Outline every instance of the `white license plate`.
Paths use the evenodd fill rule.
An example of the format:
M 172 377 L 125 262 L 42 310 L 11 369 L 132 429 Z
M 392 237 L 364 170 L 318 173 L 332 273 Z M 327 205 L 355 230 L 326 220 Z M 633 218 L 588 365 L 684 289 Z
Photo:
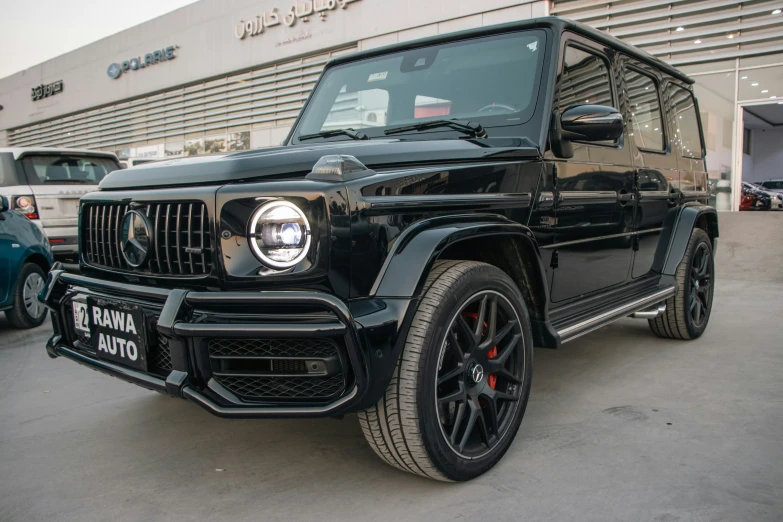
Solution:
M 88 307 L 86 302 L 73 300 L 72 303 L 73 307 L 74 325 L 76 331 L 86 337 L 90 338 L 90 331 L 89 322 Z

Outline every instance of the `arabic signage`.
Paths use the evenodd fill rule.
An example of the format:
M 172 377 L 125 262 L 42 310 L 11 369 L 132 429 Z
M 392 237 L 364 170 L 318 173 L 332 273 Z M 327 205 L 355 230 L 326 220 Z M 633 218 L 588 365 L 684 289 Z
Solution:
M 107 74 L 110 78 L 115 79 L 119 78 L 123 72 L 133 71 L 174 59 L 176 56 L 174 52 L 179 46 L 174 45 L 145 54 L 144 57 L 136 57 L 117 63 L 112 63 L 107 70 Z
M 235 28 L 235 36 L 240 40 L 250 36 L 257 36 L 263 34 L 265 30 L 282 24 L 292 28 L 300 20 L 305 23 L 309 21 L 311 16 L 318 16 L 322 21 L 326 21 L 329 12 L 339 9 L 346 9 L 348 5 L 360 0 L 297 0 L 296 4 L 283 14 L 279 13 L 278 8 L 273 8 L 270 12 L 265 11 L 260 15 L 246 21 L 241 19 Z
M 36 101 L 62 92 L 63 88 L 63 80 L 58 81 L 44 85 L 44 84 L 31 88 L 31 95 L 32 101 Z

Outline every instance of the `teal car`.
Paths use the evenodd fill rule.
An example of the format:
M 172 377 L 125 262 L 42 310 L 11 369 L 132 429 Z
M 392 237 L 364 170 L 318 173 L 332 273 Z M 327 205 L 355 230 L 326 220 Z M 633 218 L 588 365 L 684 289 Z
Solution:
M 0 196 L 0 310 L 4 311 L 9 322 L 16 328 L 32 328 L 43 323 L 46 316 L 46 309 L 42 303 L 38 301 L 38 295 L 44 286 L 46 276 L 53 262 L 53 257 L 50 245 L 40 228 L 19 212 L 9 209 L 9 200 L 4 196 Z

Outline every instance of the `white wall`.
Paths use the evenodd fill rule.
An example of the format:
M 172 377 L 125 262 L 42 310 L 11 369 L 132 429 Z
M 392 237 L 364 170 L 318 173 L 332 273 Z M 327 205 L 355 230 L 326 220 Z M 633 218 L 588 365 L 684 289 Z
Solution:
M 433 33 L 433 26 L 441 32 L 544 15 L 548 13 L 548 1 L 527 0 L 343 0 L 321 21 L 318 16 L 310 16 L 308 22 L 300 21 L 289 27 L 282 23 L 266 30 L 258 36 L 237 38 L 236 27 L 241 22 L 255 19 L 266 11 L 277 9 L 281 17 L 298 4 L 295 0 L 202 0 L 0 80 L 0 101 L 6 108 L 0 112 L 0 129 L 7 129 L 130 98 L 219 75 L 358 42 L 367 42 L 364 48 Z M 107 70 L 110 64 L 136 57 L 170 45 L 177 45 L 176 58 L 145 69 L 124 73 L 117 79 L 108 78 Z M 37 101 L 31 101 L 31 88 L 59 80 L 65 84 L 62 93 Z
M 771 179 L 783 179 L 783 129 L 753 129 L 751 143 L 751 162 L 747 163 L 743 162 L 743 181 L 756 182 Z M 750 169 L 746 169 L 746 165 L 750 165 Z

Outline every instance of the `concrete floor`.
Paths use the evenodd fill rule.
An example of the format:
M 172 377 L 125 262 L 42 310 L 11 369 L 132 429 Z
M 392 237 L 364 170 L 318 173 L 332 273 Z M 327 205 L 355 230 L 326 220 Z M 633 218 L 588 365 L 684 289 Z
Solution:
M 205 520 L 364 520 L 381 521 L 438 520 L 673 521 L 678 520 L 783 521 L 783 265 L 783 214 L 722 214 L 715 307 L 709 331 L 695 342 L 664 341 L 653 337 L 644 321 L 625 320 L 554 350 L 537 350 L 531 400 L 519 434 L 504 460 L 485 476 L 466 484 L 439 484 L 399 472 L 383 464 L 365 444 L 355 415 L 340 421 L 230 421 L 214 418 L 194 405 L 153 393 L 102 375 L 62 359 L 50 360 L 42 349 L 50 326 L 22 333 L 0 325 L 0 521 Z

